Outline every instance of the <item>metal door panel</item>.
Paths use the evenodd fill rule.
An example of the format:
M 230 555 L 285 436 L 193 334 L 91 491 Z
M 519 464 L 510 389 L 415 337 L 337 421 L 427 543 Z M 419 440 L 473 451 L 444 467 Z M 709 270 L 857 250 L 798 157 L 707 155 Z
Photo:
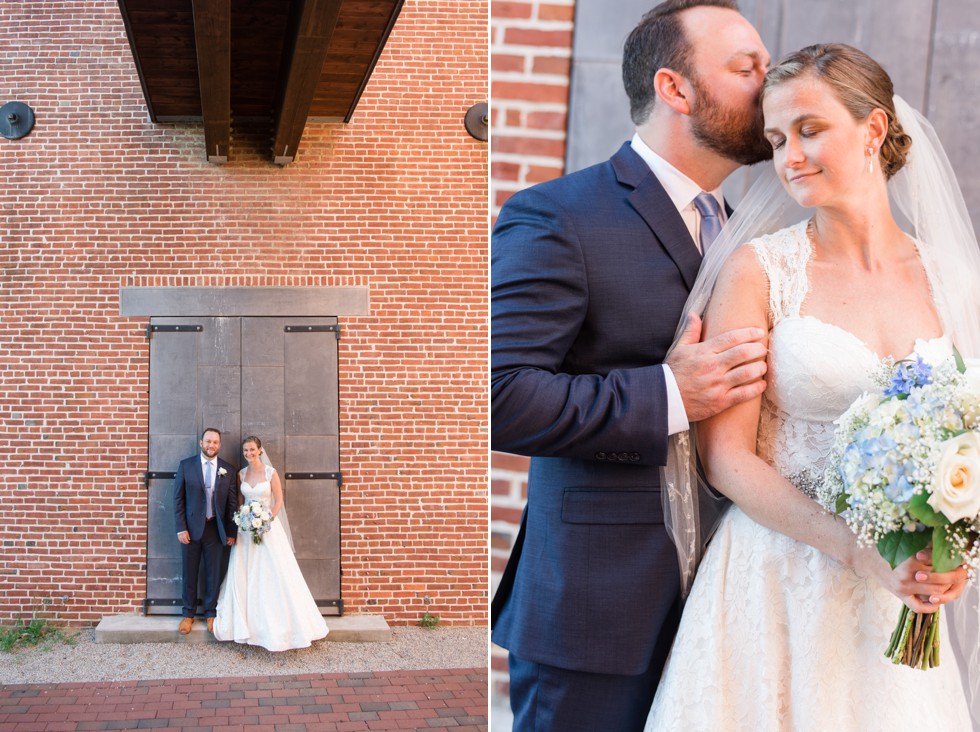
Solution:
M 199 360 L 199 364 L 206 367 L 223 366 L 239 366 L 241 362 L 241 327 L 239 318 L 207 318 L 208 326 L 201 332 L 200 345 L 201 352 Z
M 180 545 L 175 539 L 177 532 L 174 517 L 173 486 L 174 480 L 169 478 L 150 479 L 149 492 L 147 553 L 148 558 L 155 560 L 160 559 L 180 559 Z
M 223 433 L 221 456 L 234 464 L 238 463 L 237 433 L 240 421 L 240 370 L 237 364 L 240 335 L 233 332 L 227 319 L 205 318 L 153 318 L 151 322 L 150 360 L 150 400 L 148 442 L 147 575 L 146 612 L 179 614 L 181 603 L 181 548 L 177 540 L 173 509 L 174 476 L 180 461 L 198 451 L 201 430 L 206 426 L 218 427 Z M 195 326 L 176 332 L 167 329 L 173 326 Z M 229 358 L 226 348 L 236 350 Z M 217 365 L 233 361 L 233 366 Z
M 157 332 L 152 334 L 150 346 L 150 434 L 194 434 L 195 428 L 188 424 L 187 415 L 196 413 L 197 403 L 197 365 L 199 346 L 199 340 L 194 332 Z M 161 324 L 170 325 L 191 324 L 187 319 L 167 319 Z M 150 324 L 157 324 L 156 319 Z
M 237 466 L 241 461 L 239 448 L 241 424 L 241 366 L 219 366 L 199 364 L 199 408 L 200 422 L 197 432 L 198 438 L 204 428 L 213 427 L 221 431 L 222 437 L 219 457 Z
M 335 481 L 327 480 L 287 480 L 287 485 L 290 525 L 294 540 L 297 561 L 313 596 L 325 614 L 338 612 L 341 582 L 339 540 L 340 491 Z
M 285 334 L 283 328 L 284 321 L 279 318 L 242 318 L 242 357 L 241 361 L 243 366 L 271 366 L 282 367 L 284 362 L 284 352 L 283 343 Z
M 336 326 L 336 319 L 305 319 L 301 322 L 286 319 L 288 330 L 284 342 L 285 404 L 284 423 L 286 470 L 284 475 L 306 472 L 320 476 L 329 473 L 339 474 L 339 424 L 337 382 L 337 331 L 322 329 Z M 339 481 L 319 477 L 315 479 L 290 479 L 286 481 L 290 519 L 298 562 L 313 595 L 324 613 L 342 613 L 340 549 L 340 512 Z M 321 330 L 304 330 L 298 326 L 314 327 Z
M 288 333 L 285 339 L 285 388 L 286 400 L 285 419 L 286 435 L 336 435 L 338 424 L 338 407 L 336 387 L 337 340 L 334 331 Z
M 284 395 L 284 376 L 282 367 L 263 367 L 242 367 L 242 428 L 243 440 L 246 435 L 254 435 L 259 437 L 272 463 L 281 471 L 283 467 Z
M 181 614 L 181 605 L 179 599 L 176 604 L 168 603 L 169 598 L 180 598 L 182 591 L 182 565 L 180 557 L 173 559 L 159 558 L 152 565 L 148 564 L 147 569 L 146 589 L 148 602 L 146 608 L 148 614 Z
M 286 435 L 286 462 L 289 472 L 339 472 L 339 438 L 335 436 L 298 436 Z
M 149 442 L 149 470 L 153 472 L 175 472 L 180 461 L 189 456 L 199 449 L 199 436 L 198 432 L 177 435 L 169 434 L 154 434 L 151 430 Z
M 339 515 L 339 491 L 335 481 L 321 480 L 288 480 L 285 485 L 288 496 L 288 512 L 290 527 L 294 540 L 296 559 L 313 559 L 330 555 L 338 538 L 336 521 L 324 521 L 325 517 L 333 517 Z
M 160 608 L 166 612 L 180 612 L 180 606 L 171 603 L 182 595 L 182 574 L 180 544 L 176 539 L 173 502 L 173 479 L 150 480 L 147 546 L 147 598 L 157 602 L 167 603 Z

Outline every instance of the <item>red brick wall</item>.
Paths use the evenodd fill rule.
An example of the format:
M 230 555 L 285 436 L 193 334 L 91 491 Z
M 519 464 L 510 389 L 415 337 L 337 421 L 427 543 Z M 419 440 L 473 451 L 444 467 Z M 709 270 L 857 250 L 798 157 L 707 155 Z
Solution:
M 557 177 L 563 173 L 573 24 L 575 0 L 532 1 L 528 0 L 493 0 L 491 7 L 491 91 L 492 97 L 491 214 L 495 218 L 500 208 L 511 194 L 530 185 Z M 501 453 L 491 453 L 491 586 L 495 589 L 518 529 L 521 512 L 526 499 L 527 459 Z M 508 688 L 506 652 L 493 645 L 491 652 L 491 690 L 495 703 L 502 704 Z
M 510 194 L 527 186 L 559 176 L 563 173 L 574 0 L 493 0 L 491 8 L 491 85 L 492 105 L 491 212 L 494 217 Z
M 85 624 L 112 613 L 136 611 L 144 596 L 148 358 L 144 319 L 119 317 L 119 287 L 130 285 L 355 285 L 370 288 L 371 315 L 344 318 L 340 354 L 343 597 L 347 611 L 381 613 L 392 623 L 415 623 L 427 609 L 447 624 L 478 625 L 486 621 L 486 337 L 487 146 L 466 134 L 462 118 L 471 104 L 487 101 L 487 1 L 408 0 L 350 124 L 307 123 L 296 162 L 282 169 L 270 162 L 267 133 L 235 129 L 229 165 L 206 164 L 200 124 L 150 124 L 116 0 L 0 0 L 0 102 L 19 100 L 33 106 L 38 122 L 30 136 L 18 141 L 1 140 L 0 245 L 0 424 L 2 507 L 0 522 L 0 622 L 41 607 L 63 621 Z

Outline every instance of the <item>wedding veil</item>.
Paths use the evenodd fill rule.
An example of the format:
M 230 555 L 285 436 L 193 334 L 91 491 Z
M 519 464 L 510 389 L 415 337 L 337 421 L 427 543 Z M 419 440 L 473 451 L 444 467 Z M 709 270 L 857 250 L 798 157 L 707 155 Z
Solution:
M 291 549 L 295 554 L 295 549 L 286 511 L 285 500 L 285 495 L 283 495 L 283 504 L 277 517 L 287 537 Z M 275 469 L 265 449 L 261 449 L 260 453 L 261 461 L 268 467 Z M 285 485 L 280 475 L 280 483 L 284 493 Z
M 893 213 L 901 226 L 919 242 L 920 254 L 943 323 L 960 353 L 967 358 L 980 358 L 980 250 L 955 174 L 931 124 L 897 95 L 894 99 L 898 120 L 913 142 L 905 165 L 888 183 Z M 688 595 L 698 563 L 717 522 L 702 524 L 701 515 L 707 513 L 702 501 L 723 501 L 705 485 L 697 470 L 695 430 L 670 437 L 667 466 L 661 470 L 665 523 L 679 554 L 682 596 Z M 722 266 L 736 248 L 805 217 L 803 210 L 785 192 L 770 164 L 746 195 L 709 250 L 684 309 L 674 345 L 686 325 L 688 311 L 702 316 Z M 968 690 L 975 722 L 980 725 L 980 593 L 974 579 L 960 599 L 946 606 L 954 649 Z

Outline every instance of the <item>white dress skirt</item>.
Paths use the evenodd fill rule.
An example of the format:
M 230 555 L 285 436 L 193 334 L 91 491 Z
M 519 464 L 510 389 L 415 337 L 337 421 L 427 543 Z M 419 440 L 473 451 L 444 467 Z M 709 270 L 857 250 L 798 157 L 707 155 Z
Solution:
M 293 553 L 287 534 L 279 521 L 273 521 L 261 544 L 254 544 L 249 533 L 240 530 L 236 543 L 231 548 L 227 574 L 220 591 L 213 635 L 219 640 L 260 646 L 270 651 L 280 651 L 307 647 L 328 634 L 328 628 L 309 590 Z M 270 481 L 275 469 L 266 467 L 266 480 L 253 487 L 242 480 L 241 491 L 246 501 L 258 499 L 271 508 L 274 504 Z

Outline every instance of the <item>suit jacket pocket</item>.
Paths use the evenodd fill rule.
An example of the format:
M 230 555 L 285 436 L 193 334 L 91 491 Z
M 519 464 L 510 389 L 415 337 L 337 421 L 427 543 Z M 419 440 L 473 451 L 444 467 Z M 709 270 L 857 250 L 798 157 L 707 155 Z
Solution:
M 597 490 L 570 488 L 564 490 L 562 508 L 562 522 L 573 524 L 664 524 L 664 519 L 661 494 L 660 490 Z

